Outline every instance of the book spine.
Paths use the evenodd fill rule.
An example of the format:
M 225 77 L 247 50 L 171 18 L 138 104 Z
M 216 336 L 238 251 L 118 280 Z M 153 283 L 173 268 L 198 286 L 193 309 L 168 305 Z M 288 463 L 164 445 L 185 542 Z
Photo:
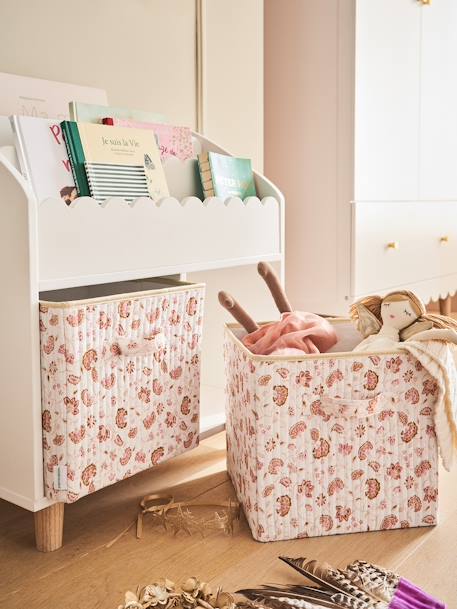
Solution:
M 75 121 L 79 120 L 78 119 L 77 107 L 77 103 L 75 102 L 70 102 L 69 105 L 69 110 L 70 120 Z
M 80 185 L 79 183 L 75 165 L 74 157 L 71 144 L 71 140 L 68 136 L 66 131 L 66 127 L 64 123 L 61 124 L 63 138 L 66 147 L 69 160 L 73 177 L 78 195 L 80 197 Z
M 85 162 L 85 157 L 79 133 L 77 122 L 68 121 L 66 124 L 68 128 L 69 137 L 72 147 L 75 166 L 75 170 L 78 174 L 78 180 L 80 188 L 79 192 L 80 196 L 90 196 L 90 192 L 84 164 Z
M 215 196 L 215 192 L 209 157 L 209 153 L 205 153 L 198 155 L 198 161 L 201 180 L 205 199 L 209 197 Z

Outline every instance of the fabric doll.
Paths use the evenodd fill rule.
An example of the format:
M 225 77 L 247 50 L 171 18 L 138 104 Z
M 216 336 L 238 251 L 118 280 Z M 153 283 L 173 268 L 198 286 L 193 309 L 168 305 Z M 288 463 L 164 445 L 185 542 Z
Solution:
M 396 291 L 388 294 L 384 297 L 376 296 L 369 296 L 354 303 L 350 309 L 351 319 L 356 322 L 357 328 L 365 338 L 360 344 L 355 347 L 353 351 L 387 351 L 398 348 L 399 341 L 416 340 L 439 340 L 457 343 L 457 322 L 449 317 L 427 313 L 424 304 L 414 293 L 407 291 Z
M 225 292 L 219 292 L 219 303 L 241 324 L 248 334 L 242 338 L 242 342 L 252 353 L 262 355 L 299 355 L 325 352 L 337 343 L 337 336 L 333 327 L 327 320 L 316 314 L 298 311 L 293 311 L 285 293 L 273 269 L 269 264 L 261 262 L 258 266 L 258 271 L 265 281 L 273 297 L 281 316 L 280 320 L 259 326 L 239 304 L 234 298 Z

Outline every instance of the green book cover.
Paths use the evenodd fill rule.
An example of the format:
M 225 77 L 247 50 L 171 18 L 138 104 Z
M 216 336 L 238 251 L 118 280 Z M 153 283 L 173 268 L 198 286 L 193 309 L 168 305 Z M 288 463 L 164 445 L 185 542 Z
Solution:
M 240 197 L 242 200 L 250 196 L 256 196 L 256 192 L 253 173 L 250 159 L 238 158 L 213 152 L 204 152 L 198 156 L 200 174 L 205 198 L 213 196 L 222 198 L 233 197 Z
M 78 192 L 78 196 L 90 196 L 90 192 L 85 169 L 85 157 L 81 142 L 77 123 L 72 121 L 62 121 L 61 126 L 69 158 L 73 172 L 76 186 Z

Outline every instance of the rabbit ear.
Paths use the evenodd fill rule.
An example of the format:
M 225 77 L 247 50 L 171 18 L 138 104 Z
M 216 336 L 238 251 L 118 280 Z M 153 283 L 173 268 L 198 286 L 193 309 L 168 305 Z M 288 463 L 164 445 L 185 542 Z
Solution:
M 365 338 L 371 335 L 378 333 L 382 326 L 382 324 L 370 310 L 364 305 L 360 303 L 353 305 L 357 310 L 357 319 L 356 326 L 358 330 L 362 335 Z
M 266 283 L 272 295 L 276 305 L 280 313 L 291 312 L 292 308 L 285 292 L 272 266 L 265 262 L 259 262 L 257 268 L 260 275 Z
M 248 333 L 252 333 L 258 329 L 258 325 L 232 296 L 226 292 L 220 291 L 218 294 L 218 298 L 221 305 L 234 317 L 237 322 L 241 324 Z

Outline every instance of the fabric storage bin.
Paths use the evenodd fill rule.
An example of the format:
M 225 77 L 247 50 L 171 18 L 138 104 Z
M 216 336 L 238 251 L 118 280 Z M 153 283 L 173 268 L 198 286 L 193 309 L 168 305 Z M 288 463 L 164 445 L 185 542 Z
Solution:
M 433 416 L 438 385 L 415 358 L 401 350 L 389 353 L 365 353 L 347 352 L 360 342 L 361 337 L 348 320 L 332 320 L 340 340 L 331 353 L 295 357 L 255 356 L 245 348 L 240 339 L 245 333 L 238 325 L 227 324 L 224 350 L 226 367 L 228 470 L 255 540 L 268 541 L 345 533 L 432 525 L 436 524 L 438 491 L 438 455 Z
M 42 413 L 45 491 L 47 497 L 58 501 L 73 502 L 85 495 L 157 464 L 197 445 L 199 437 L 200 350 L 205 286 L 177 282 L 167 278 L 69 289 L 41 294 L 40 307 L 42 392 Z

